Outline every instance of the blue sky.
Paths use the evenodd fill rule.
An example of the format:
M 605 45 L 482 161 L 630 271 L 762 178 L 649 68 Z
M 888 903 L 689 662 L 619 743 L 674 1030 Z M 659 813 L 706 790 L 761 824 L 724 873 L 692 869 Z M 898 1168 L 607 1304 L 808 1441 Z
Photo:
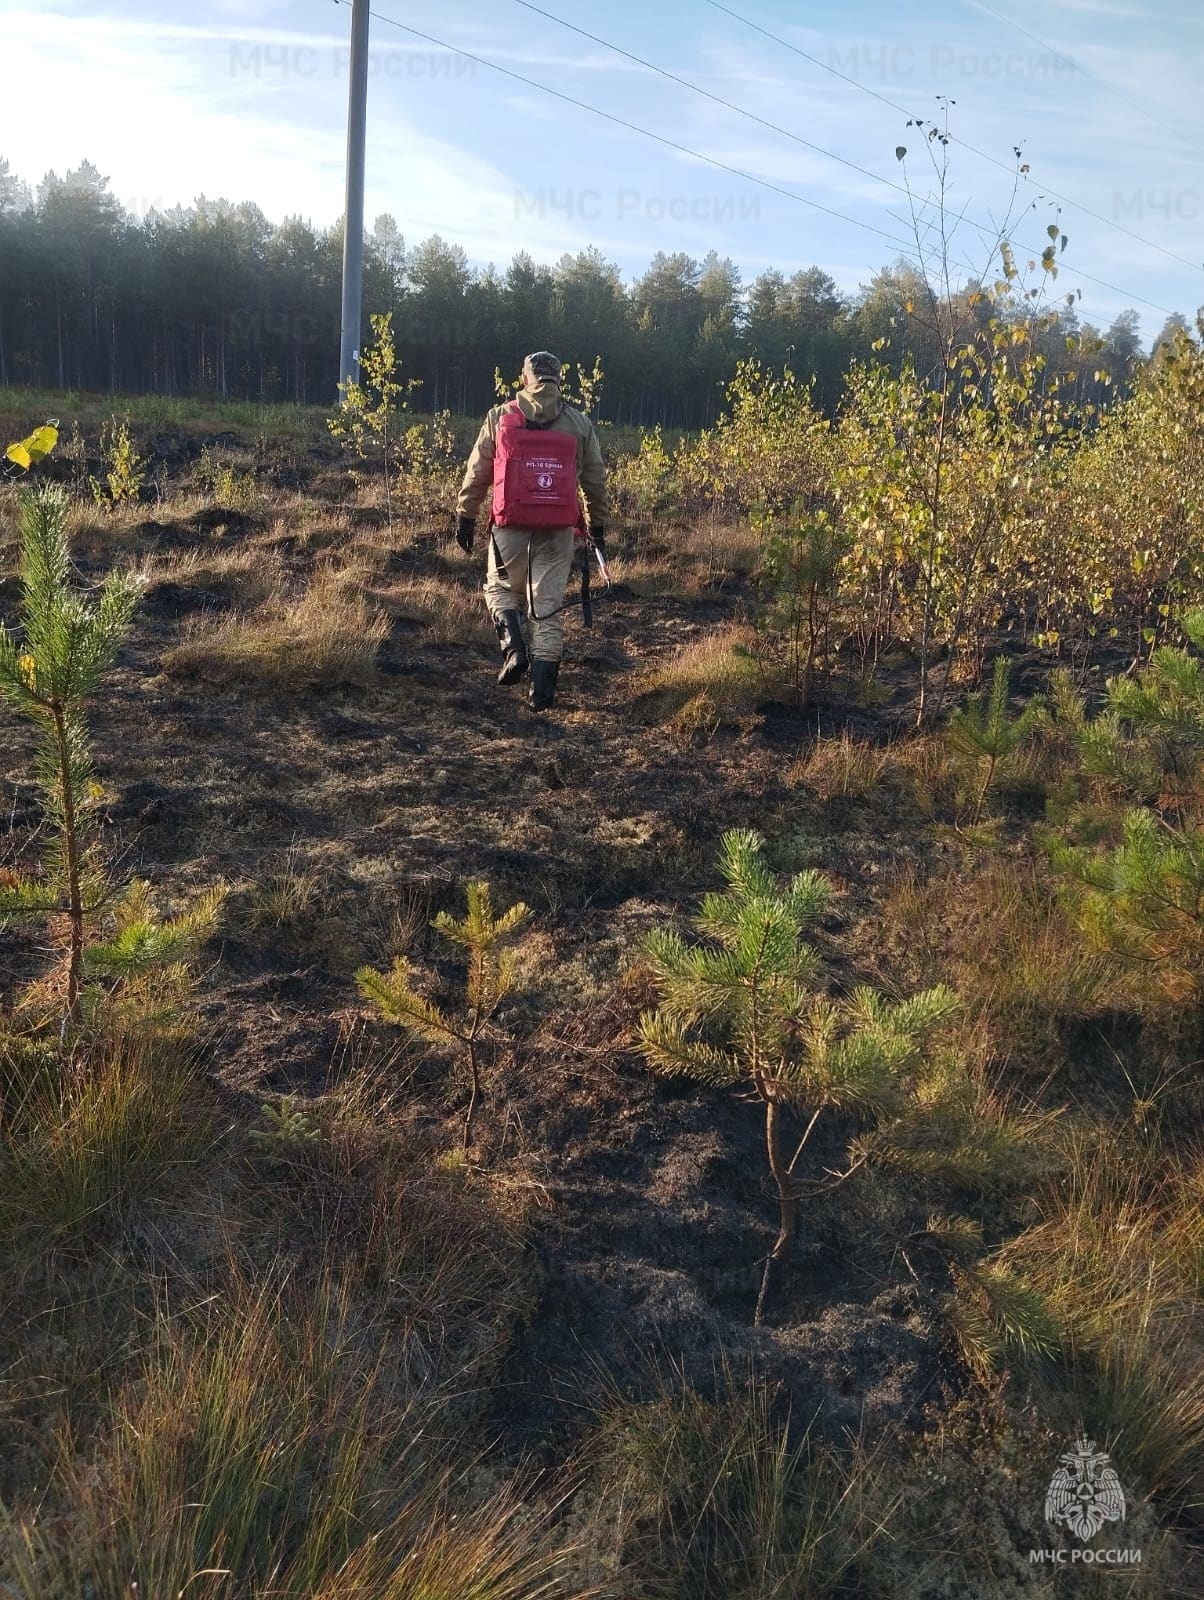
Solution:
M 1016 143 L 1032 170 L 1018 204 L 1037 203 L 1014 231 L 1024 256 L 1055 219 L 1069 238 L 1057 290 L 1082 289 L 1081 313 L 1100 321 L 1133 304 L 1148 339 L 1171 308 L 1191 315 L 1204 300 L 1204 109 L 1201 105 L 1204 11 L 1195 0 L 850 0 L 838 7 L 771 0 L 724 0 L 724 4 L 836 71 L 791 52 L 705 0 L 542 1 L 559 16 L 864 169 L 855 171 L 506 0 L 373 0 L 367 215 L 390 211 L 411 243 L 436 231 L 464 246 L 473 261 L 505 263 L 519 247 L 546 261 L 594 243 L 632 276 L 658 249 L 730 253 L 746 275 L 819 263 L 849 292 L 912 239 L 904 174 L 922 203 L 933 176 L 904 114 L 931 117 L 950 96 L 951 211 L 966 216 L 954 231 L 954 259 L 981 268 L 992 219 L 1008 213 L 1012 179 L 967 146 L 1009 163 Z M 298 212 L 323 225 L 341 213 L 348 7 L 326 0 L 53 0 L 37 6 L 0 0 L 4 42 L 0 150 L 26 178 L 93 159 L 131 210 L 188 202 L 198 194 L 256 200 L 274 220 Z M 834 217 L 616 125 L 387 25 L 388 17 L 836 212 Z M 1142 236 L 1138 239 L 1046 196 L 1047 187 Z

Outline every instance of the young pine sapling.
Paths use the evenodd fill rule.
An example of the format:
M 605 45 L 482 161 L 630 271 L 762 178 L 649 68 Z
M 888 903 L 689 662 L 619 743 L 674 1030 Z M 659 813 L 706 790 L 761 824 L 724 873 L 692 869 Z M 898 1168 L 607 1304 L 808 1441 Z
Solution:
M 1081 719 L 1077 731 L 1084 775 L 1108 796 L 1102 811 L 1067 812 L 1067 836 L 1051 839 L 1049 848 L 1065 902 L 1089 944 L 1131 971 L 1147 975 L 1150 987 L 1172 1001 L 1190 1003 L 1198 1018 L 1204 1009 L 1204 659 L 1204 608 L 1179 619 L 1192 650 L 1165 646 L 1155 650 L 1148 664 L 1133 677 L 1109 681 L 1106 708 L 1096 717 Z
M 66 501 L 60 489 L 43 484 L 21 495 L 20 633 L 0 627 L 0 695 L 38 730 L 35 766 L 49 846 L 40 875 L 0 872 L 0 917 L 45 916 L 65 922 L 67 951 L 63 1035 L 74 1034 L 85 1019 L 84 1000 L 104 996 L 106 983 L 138 1008 L 142 1031 L 168 1022 L 189 981 L 189 962 L 215 928 L 226 890 L 216 884 L 180 915 L 166 921 L 157 915 L 146 882 L 116 883 L 105 861 L 101 831 L 104 791 L 95 780 L 84 707 L 99 689 L 129 630 L 142 582 L 132 573 L 109 573 L 93 601 L 74 585 L 66 528 Z
M 43 875 L 35 878 L 6 873 L 0 880 L 0 914 L 65 916 L 68 934 L 64 1028 L 72 1031 L 79 1023 L 87 921 L 107 899 L 110 885 L 100 857 L 98 837 L 103 791 L 95 781 L 84 710 L 114 660 L 131 623 L 141 586 L 135 574 L 111 572 L 93 602 L 74 586 L 66 529 L 66 501 L 60 489 L 45 484 L 22 493 L 19 578 L 22 590 L 19 636 L 0 625 L 0 692 L 18 714 L 33 722 L 38 734 L 36 768 L 50 845 Z
M 972 827 L 979 826 L 988 794 L 1008 761 L 1023 745 L 1043 718 L 1044 704 L 1039 697 L 1033 699 L 1014 717 L 1009 715 L 1010 666 L 1005 657 L 997 657 L 994 664 L 991 691 L 986 695 L 980 693 L 970 696 L 965 705 L 951 714 L 947 734 L 949 745 L 957 756 L 968 765 L 973 793 Z
M 431 1044 L 460 1046 L 468 1062 L 471 1090 L 463 1128 L 463 1149 L 471 1146 L 476 1112 L 482 1096 L 480 1054 L 487 1027 L 514 982 L 514 965 L 510 942 L 529 916 L 529 908 L 520 901 L 495 918 L 489 883 L 475 879 L 466 886 L 467 914 L 460 920 L 443 911 L 434 918 L 432 926 L 467 952 L 464 1003 L 458 1016 L 443 1009 L 417 991 L 409 963 L 400 956 L 386 975 L 366 966 L 355 974 L 361 991 L 383 1015 Z
M 816 991 L 822 968 L 820 953 L 803 938 L 829 904 L 829 887 L 816 871 L 801 872 L 782 891 L 763 860 L 761 837 L 749 830 L 732 830 L 722 839 L 719 866 L 728 887 L 706 895 L 694 925 L 707 942 L 691 945 L 672 929 L 657 930 L 647 942 L 661 1005 L 640 1018 L 639 1045 L 653 1070 L 664 1075 L 685 1075 L 716 1087 L 745 1086 L 764 1107 L 766 1152 L 780 1207 L 778 1233 L 765 1263 L 753 1322 L 761 1322 L 773 1263 L 785 1257 L 795 1233 L 800 1192 L 796 1169 L 822 1113 L 831 1109 L 878 1119 L 903 1108 L 910 1073 L 920 1060 L 925 1039 L 955 1009 L 955 996 L 942 986 L 900 1003 L 889 1003 L 864 986 L 841 1000 Z M 804 1120 L 793 1154 L 786 1153 L 787 1123 L 792 1115 Z

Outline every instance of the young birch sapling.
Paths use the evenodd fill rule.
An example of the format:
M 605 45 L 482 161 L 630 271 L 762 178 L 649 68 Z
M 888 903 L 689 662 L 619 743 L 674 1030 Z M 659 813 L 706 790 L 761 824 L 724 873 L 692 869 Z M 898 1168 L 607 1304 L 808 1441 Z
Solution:
M 106 468 L 104 486 L 93 476 L 89 478 L 89 487 L 95 504 L 110 511 L 121 503 L 139 500 L 146 477 L 146 460 L 138 454 L 130 434 L 128 421 L 114 417 L 101 430 L 100 442 Z
M 401 379 L 392 326 L 392 312 L 371 315 L 370 321 L 374 340 L 360 355 L 361 380 L 351 379 L 340 385 L 340 403 L 335 415 L 328 419 L 328 428 L 334 438 L 351 442 L 361 460 L 367 456 L 369 442 L 375 438 L 380 447 L 388 524 L 392 528 L 393 516 L 392 486 L 397 416 L 408 409 L 410 397 L 421 381 Z
M 480 1054 L 487 1027 L 515 980 L 511 940 L 530 915 L 529 908 L 520 901 L 495 918 L 490 884 L 474 879 L 466 889 L 467 913 L 461 920 L 441 911 L 431 925 L 468 954 L 463 1006 L 457 1016 L 441 1008 L 417 991 L 410 964 L 401 956 L 386 975 L 366 966 L 355 977 L 362 992 L 384 1016 L 431 1044 L 459 1046 L 467 1060 L 471 1086 L 463 1130 L 463 1149 L 471 1146 L 476 1111 L 481 1100 Z
M 956 997 L 942 986 L 892 1005 L 865 986 L 839 1000 L 817 990 L 823 967 L 818 951 L 804 937 L 828 906 L 829 888 L 818 872 L 804 871 L 781 890 L 763 860 L 763 841 L 754 831 L 734 830 L 722 837 L 719 866 L 728 887 L 706 895 L 694 925 L 706 942 L 691 945 L 671 928 L 654 931 L 647 944 L 660 995 L 660 1006 L 639 1019 L 639 1044 L 652 1070 L 664 1075 L 685 1075 L 716 1087 L 744 1086 L 764 1106 L 766 1155 L 778 1197 L 779 1231 L 765 1263 L 753 1322 L 761 1322 L 773 1263 L 786 1256 L 796 1231 L 800 1185 L 795 1173 L 816 1124 L 827 1109 L 876 1119 L 903 1108 L 909 1071 L 919 1060 L 926 1037 L 953 1012 Z M 787 1124 L 793 1114 L 804 1121 L 793 1154 L 787 1154 Z
M 801 706 L 809 704 L 817 674 L 826 654 L 841 581 L 842 562 L 848 543 L 823 510 L 812 515 L 801 501 L 780 513 L 763 505 L 754 508 L 749 521 L 763 537 L 758 576 L 766 603 L 758 623 L 784 650 L 788 681 Z

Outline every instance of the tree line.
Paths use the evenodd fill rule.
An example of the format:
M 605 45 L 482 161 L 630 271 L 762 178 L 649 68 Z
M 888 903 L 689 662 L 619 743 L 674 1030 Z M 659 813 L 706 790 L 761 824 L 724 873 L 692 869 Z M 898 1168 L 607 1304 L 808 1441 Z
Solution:
M 407 376 L 421 381 L 416 403 L 424 410 L 480 411 L 494 400 L 494 368 L 515 375 L 525 351 L 543 345 L 587 367 L 600 355 L 606 374 L 598 412 L 615 423 L 691 428 L 713 422 L 726 384 L 743 356 L 814 380 L 817 401 L 829 412 L 837 405 L 850 362 L 870 356 L 899 364 L 909 353 L 923 370 L 929 352 L 922 318 L 913 314 L 924 285 L 905 261 L 889 265 L 849 296 L 820 267 L 764 271 L 746 285 L 731 258 L 660 251 L 632 284 L 593 247 L 544 265 L 522 251 L 504 268 L 471 266 L 463 249 L 437 236 L 408 246 L 391 215 L 378 216 L 366 238 L 364 313 L 392 310 L 398 350 Z M 33 189 L 0 157 L 0 383 L 99 392 L 152 392 L 329 404 L 336 393 L 343 225 L 319 229 L 297 216 L 274 225 L 254 203 L 207 199 L 138 217 L 127 214 L 96 167 L 86 161 L 60 178 L 53 170 Z M 1080 324 L 1072 304 L 1065 304 L 1044 335 L 1050 370 L 1076 369 L 1081 399 L 1097 400 L 1125 393 L 1143 356 L 1135 311 L 1122 312 L 1106 331 Z M 1080 335 L 1092 351 L 1087 363 L 1071 346 Z M 1173 317 L 1158 339 L 1185 322 Z

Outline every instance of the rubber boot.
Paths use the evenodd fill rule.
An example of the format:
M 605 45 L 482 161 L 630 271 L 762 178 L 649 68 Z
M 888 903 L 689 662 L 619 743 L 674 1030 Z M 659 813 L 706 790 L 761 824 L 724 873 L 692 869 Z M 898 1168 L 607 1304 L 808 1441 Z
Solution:
M 494 623 L 504 657 L 503 664 L 497 679 L 498 685 L 510 685 L 520 680 L 527 672 L 530 664 L 518 613 L 514 611 L 508 611 L 494 618 Z
M 559 661 L 536 659 L 532 664 L 532 678 L 530 690 L 530 703 L 533 710 L 540 713 L 553 707 L 556 684 L 560 668 Z

